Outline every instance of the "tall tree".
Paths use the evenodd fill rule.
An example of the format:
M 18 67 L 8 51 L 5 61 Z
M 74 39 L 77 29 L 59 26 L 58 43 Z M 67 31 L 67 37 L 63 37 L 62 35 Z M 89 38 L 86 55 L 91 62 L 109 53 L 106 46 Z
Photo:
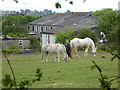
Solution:
M 113 9 L 102 9 L 104 10 L 97 11 L 92 14 L 93 15 L 99 18 L 98 22 L 97 22 L 99 30 L 105 33 L 107 38 L 108 38 L 108 42 L 105 47 L 106 51 L 110 52 L 114 57 L 113 56 L 113 60 L 116 56 L 119 60 L 120 59 L 120 55 L 119 51 L 120 49 L 118 41 L 119 41 L 118 32 L 119 29 L 118 29 L 120 26 L 118 25 L 119 23 L 118 22 L 119 18 L 117 12 L 112 10 Z
M 7 16 L 3 16 L 2 27 L 2 34 L 7 35 L 15 36 L 16 37 L 16 36 L 19 37 L 23 37 L 27 35 L 28 31 L 26 28 L 26 26 L 20 24 L 20 20 L 19 20 L 18 16 L 15 16 L 9 15 Z M 16 34 L 17 35 L 15 35 L 15 34 Z

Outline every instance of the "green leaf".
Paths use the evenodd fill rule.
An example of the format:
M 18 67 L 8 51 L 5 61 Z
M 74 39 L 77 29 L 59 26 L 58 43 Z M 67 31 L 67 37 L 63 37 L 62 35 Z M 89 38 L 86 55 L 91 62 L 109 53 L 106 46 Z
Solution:
M 4 80 L 3 78 L 2 83 L 6 88 L 9 84 L 10 86 L 11 76 L 9 74 L 6 74 Z
M 91 70 L 95 69 L 96 67 L 96 65 L 92 65 L 94 66 L 91 66 Z
M 24 87 L 30 84 L 30 81 L 26 80 L 22 81 L 21 81 L 19 85 L 21 89 L 22 88 L 26 88 Z
M 106 75 L 102 77 L 105 79 L 109 79 L 108 78 Z
M 56 8 L 61 8 L 61 4 L 58 2 L 56 3 L 55 4 Z
M 40 73 L 40 69 L 38 68 L 37 67 L 36 74 L 39 74 Z
M 14 2 L 18 3 L 18 0 L 14 0 Z
M 112 61 L 116 58 L 116 54 L 115 56 L 111 58 L 111 62 Z
M 36 76 L 38 81 L 40 81 L 42 76 L 42 73 L 39 68 L 36 70 L 36 75 L 34 76 Z
M 73 1 L 68 2 L 73 5 Z
M 83 0 L 83 4 L 85 1 L 87 0 Z

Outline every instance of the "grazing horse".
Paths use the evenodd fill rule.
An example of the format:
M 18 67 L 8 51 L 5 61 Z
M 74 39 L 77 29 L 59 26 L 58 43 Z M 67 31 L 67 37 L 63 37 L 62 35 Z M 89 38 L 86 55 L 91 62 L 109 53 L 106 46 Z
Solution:
M 67 60 L 68 55 L 67 57 L 67 55 L 65 46 L 62 44 L 46 44 L 42 46 L 42 54 L 41 52 L 42 60 L 42 64 L 44 61 L 43 62 L 45 54 L 46 56 L 46 62 L 48 62 L 48 54 L 51 53 L 57 53 L 55 60 L 56 63 L 56 58 L 58 58 L 58 62 L 60 62 L 59 55 L 61 52 L 64 54 L 64 60 L 68 61 Z
M 71 49 L 70 44 L 65 44 L 67 54 L 70 60 L 71 57 L 71 53 L 70 55 Z
M 92 49 L 93 56 L 96 56 L 96 49 L 98 48 L 95 48 L 95 44 L 94 44 L 93 40 L 87 37 L 83 39 L 75 38 L 74 39 L 70 41 L 71 49 L 71 54 L 73 58 L 73 47 L 75 49 L 75 53 L 77 58 L 79 58 L 78 53 L 77 52 L 78 48 L 84 48 L 85 50 L 84 56 L 87 57 L 88 57 L 87 53 L 89 48 L 91 47 Z

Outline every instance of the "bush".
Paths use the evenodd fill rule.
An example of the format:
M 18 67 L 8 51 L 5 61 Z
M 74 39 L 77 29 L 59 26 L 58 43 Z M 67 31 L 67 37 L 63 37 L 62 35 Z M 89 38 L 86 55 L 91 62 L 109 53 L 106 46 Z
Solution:
M 1 50 L 7 54 L 20 54 L 21 53 L 20 48 L 19 46 L 12 44 L 14 45 L 12 45 L 7 48 L 4 48 Z
M 41 49 L 40 40 L 36 37 L 31 36 L 29 39 L 30 39 L 30 47 L 29 48 L 33 50 L 35 52 L 39 51 L 40 53 Z
M 94 42 L 97 42 L 98 38 L 96 33 L 91 31 L 89 28 L 82 28 L 82 29 L 78 31 L 78 33 L 77 37 L 82 39 L 87 37 L 91 38 Z
M 3 49 L 1 50 L 7 54 L 20 54 L 22 52 L 20 50 L 12 49 Z

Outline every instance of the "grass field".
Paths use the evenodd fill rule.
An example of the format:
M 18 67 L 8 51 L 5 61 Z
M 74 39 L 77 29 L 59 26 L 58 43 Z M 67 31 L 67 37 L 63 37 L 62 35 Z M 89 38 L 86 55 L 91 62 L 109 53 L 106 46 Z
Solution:
M 44 62 L 44 64 L 41 63 L 41 56 L 38 54 L 25 55 L 21 54 L 17 55 L 7 55 L 11 63 L 12 67 L 13 67 L 17 82 L 19 82 L 24 79 L 31 80 L 34 78 L 35 78 L 35 72 L 37 68 L 40 68 L 43 74 L 41 81 L 35 83 L 29 88 L 99 88 L 100 82 L 99 84 L 98 78 L 100 77 L 99 73 L 97 69 L 93 70 L 91 70 L 91 66 L 93 65 L 92 61 L 94 60 L 103 70 L 103 75 L 105 75 L 111 78 L 112 78 L 118 75 L 118 61 L 116 58 L 115 60 L 111 62 L 111 57 L 113 57 L 109 54 L 101 52 L 99 52 L 96 57 L 93 57 L 90 53 L 88 58 L 84 58 L 83 53 L 79 53 L 80 58 L 75 58 L 75 57 L 67 62 L 63 61 L 63 57 L 61 57 L 61 62 L 59 63 L 57 62 L 56 64 L 54 61 L 55 55 L 52 55 L 48 56 L 49 62 L 49 63 Z M 2 78 L 4 78 L 4 75 L 7 74 L 11 74 L 9 67 L 6 60 L 3 55 L 2 60 Z M 116 80 L 117 81 L 113 81 L 112 88 L 117 88 L 118 86 L 118 81 Z M 103 56 L 105 56 L 105 58 L 100 58 Z

